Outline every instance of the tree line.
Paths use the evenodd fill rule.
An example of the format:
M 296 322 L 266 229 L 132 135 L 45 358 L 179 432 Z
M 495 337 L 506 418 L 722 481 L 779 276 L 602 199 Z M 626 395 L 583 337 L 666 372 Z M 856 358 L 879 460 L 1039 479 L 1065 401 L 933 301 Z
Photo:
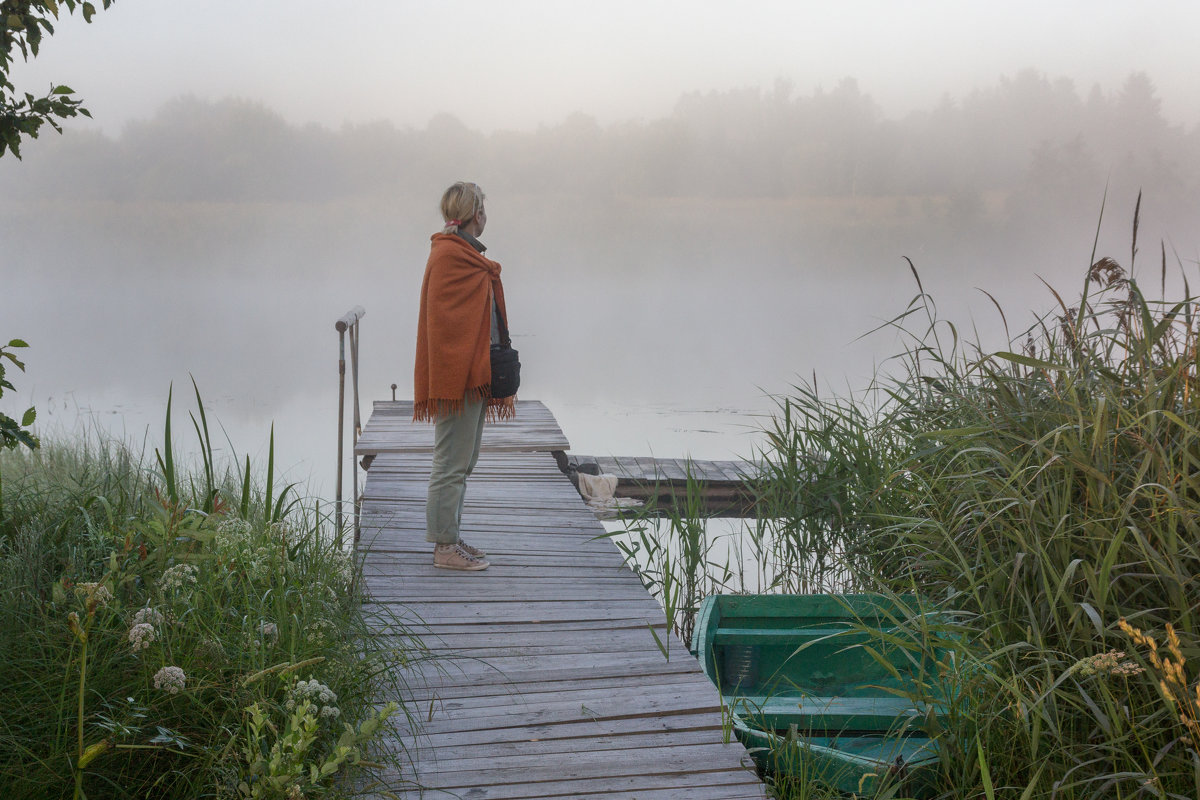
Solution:
M 77 130 L 32 148 L 23 163 L 0 164 L 0 179 L 25 198 L 187 202 L 327 201 L 346 197 L 403 194 L 410 186 L 441 183 L 447 175 L 486 175 L 489 186 L 512 193 L 687 198 L 946 197 L 970 215 L 990 194 L 1006 197 L 1009 211 L 1031 204 L 1052 207 L 1083 192 L 1090 203 L 1105 186 L 1153 191 L 1164 205 L 1194 208 L 1200 195 L 1200 127 L 1169 122 L 1149 76 L 1134 72 L 1117 91 L 1080 93 L 1072 82 L 1027 70 L 960 98 L 944 97 L 937 106 L 889 119 L 852 78 L 831 89 L 799 94 L 784 80 L 769 90 L 755 88 L 684 95 L 668 116 L 604 126 L 581 112 L 533 131 L 476 132 L 448 113 L 437 115 L 423 128 L 401 128 L 387 122 L 330 127 L 292 124 L 261 103 L 230 99 L 213 102 L 184 97 L 166 104 L 153 117 L 128 124 L 118 137 Z

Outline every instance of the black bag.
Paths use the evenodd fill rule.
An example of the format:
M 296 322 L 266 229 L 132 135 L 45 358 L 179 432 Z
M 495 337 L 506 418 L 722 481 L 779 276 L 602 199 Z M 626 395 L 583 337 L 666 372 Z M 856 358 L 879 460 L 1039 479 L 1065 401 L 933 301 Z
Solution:
M 513 348 L 508 344 L 497 344 L 491 346 L 490 354 L 491 358 L 491 397 L 495 399 L 507 398 L 516 394 L 520 384 L 520 364 L 518 351 Z
M 491 398 L 502 399 L 515 395 L 520 385 L 520 364 L 518 351 L 511 347 L 511 340 L 505 320 L 497 306 L 495 312 L 497 316 L 501 343 L 491 345 L 490 353 L 491 365 Z

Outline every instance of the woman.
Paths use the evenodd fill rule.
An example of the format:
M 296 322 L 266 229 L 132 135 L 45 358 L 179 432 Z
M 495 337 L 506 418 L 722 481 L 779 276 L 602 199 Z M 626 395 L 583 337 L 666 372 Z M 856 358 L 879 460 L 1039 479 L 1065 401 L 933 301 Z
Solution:
M 427 499 L 427 540 L 434 543 L 434 567 L 477 572 L 490 566 L 483 551 L 461 540 L 460 525 L 466 480 L 477 462 L 485 417 L 502 418 L 514 416 L 514 398 L 491 398 L 490 345 L 500 342 L 500 331 L 507 328 L 500 264 L 484 257 L 485 246 L 478 239 L 486 226 L 485 195 L 475 183 L 459 182 L 447 189 L 440 204 L 445 229 L 431 238 L 431 250 L 421 289 L 415 370 L 414 420 L 436 422 L 433 459 Z

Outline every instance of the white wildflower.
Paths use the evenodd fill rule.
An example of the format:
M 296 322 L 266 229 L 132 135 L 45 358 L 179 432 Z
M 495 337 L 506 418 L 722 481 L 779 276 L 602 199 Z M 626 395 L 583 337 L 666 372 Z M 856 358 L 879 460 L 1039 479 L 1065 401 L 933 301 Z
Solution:
M 257 534 L 249 522 L 239 519 L 227 519 L 218 524 L 213 542 L 215 551 L 224 566 L 251 580 L 262 580 L 270 578 L 273 572 L 273 565 L 280 559 L 276 543 L 284 534 L 273 525 L 263 532 Z
M 291 527 L 287 521 L 277 521 L 270 524 L 267 528 L 266 532 L 269 537 L 279 543 L 285 543 L 290 537 L 292 532 Z
M 343 584 L 343 588 L 352 583 L 356 572 L 356 565 L 352 555 L 343 551 L 333 553 L 331 559 L 335 577 Z
M 85 595 L 88 599 L 95 600 L 98 605 L 104 605 L 114 597 L 108 587 L 102 583 L 98 582 L 82 582 L 75 585 L 76 594 Z
M 252 526 L 248 521 L 237 518 L 228 518 L 221 521 L 216 528 L 216 532 L 219 539 L 231 540 L 244 539 L 248 537 L 252 530 Z
M 148 624 L 157 627 L 162 626 L 166 621 L 164 615 L 156 609 L 149 607 L 144 607 L 136 612 L 133 618 L 133 626 Z
M 1126 653 L 1122 651 L 1112 650 L 1105 653 L 1083 658 L 1072 667 L 1072 671 L 1087 676 L 1109 674 L 1121 676 L 1130 676 L 1139 674 L 1145 670 L 1133 661 L 1125 660 Z
M 177 564 L 164 571 L 159 580 L 160 587 L 167 592 L 184 592 L 196 585 L 198 569 L 194 566 L 189 564 Z
M 335 625 L 327 619 L 318 619 L 308 625 L 305 629 L 306 637 L 311 644 L 318 646 L 322 645 L 334 639 Z
M 170 694 L 175 694 L 184 689 L 186 681 L 186 675 L 182 668 L 175 666 L 167 666 L 162 668 L 154 675 L 153 680 L 154 688 L 165 691 Z
M 286 706 L 289 710 L 293 709 L 299 701 L 309 701 L 315 706 L 320 706 L 319 717 L 327 719 L 337 719 L 340 715 L 340 710 L 334 705 L 337 701 L 337 695 L 327 686 L 314 679 L 306 681 L 302 680 L 296 683 L 291 692 Z
M 259 627 L 259 632 L 262 637 L 269 639 L 274 639 L 278 638 L 278 628 L 275 623 L 267 621 L 261 621 Z
M 135 653 L 141 650 L 148 649 L 157 638 L 156 632 L 154 626 L 145 622 L 140 622 L 133 625 L 128 634 L 128 639 Z
M 325 704 L 337 701 L 337 695 L 327 686 L 317 681 L 316 678 L 308 681 L 301 681 L 296 684 L 295 694 L 302 696 L 307 696 L 318 701 L 323 704 Z
M 219 524 L 216 530 L 213 542 L 215 548 L 218 553 L 228 556 L 235 556 L 245 549 L 249 545 L 251 529 L 249 523 L 242 520 L 225 520 Z

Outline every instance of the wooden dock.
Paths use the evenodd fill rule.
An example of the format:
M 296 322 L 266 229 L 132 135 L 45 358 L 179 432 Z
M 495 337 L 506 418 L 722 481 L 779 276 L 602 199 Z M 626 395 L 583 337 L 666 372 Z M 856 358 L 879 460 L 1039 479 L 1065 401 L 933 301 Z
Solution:
M 749 517 L 755 514 L 755 497 L 750 482 L 761 473 L 758 464 L 743 460 L 725 460 L 721 461 L 643 457 L 600 457 L 570 454 L 566 456 L 566 473 L 610 474 L 618 479 L 615 497 L 635 499 L 660 510 L 682 506 L 689 488 L 689 481 L 703 504 L 705 515 L 717 517 Z
M 372 602 L 394 604 L 398 613 L 412 621 L 438 659 L 406 677 L 425 723 L 400 743 L 412 756 L 411 768 L 398 778 L 411 782 L 404 797 L 515 800 L 522 798 L 761 800 L 766 795 L 741 744 L 724 734 L 719 697 L 683 644 L 667 632 L 663 612 L 623 563 L 620 555 L 566 477 L 552 453 L 569 447 L 554 418 L 541 402 L 520 401 L 516 421 L 487 426 L 480 461 L 469 482 L 463 521 L 464 538 L 488 552 L 492 567 L 481 573 L 460 573 L 432 568 L 432 546 L 425 541 L 424 501 L 431 459 L 432 425 L 410 423 L 411 403 L 378 401 L 354 452 L 373 458 L 363 495 L 360 543 L 366 588 Z M 660 650 L 652 631 L 668 644 L 669 660 Z

